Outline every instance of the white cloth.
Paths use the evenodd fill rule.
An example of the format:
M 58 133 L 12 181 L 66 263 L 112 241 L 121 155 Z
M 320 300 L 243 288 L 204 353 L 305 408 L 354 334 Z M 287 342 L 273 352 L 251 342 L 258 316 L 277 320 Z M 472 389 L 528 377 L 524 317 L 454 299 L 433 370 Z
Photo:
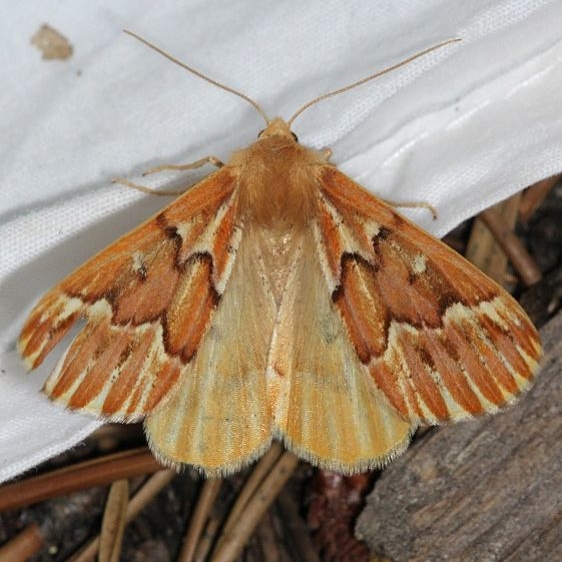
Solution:
M 163 0 L 110 1 L 32 0 L 16 3 L 6 1 L 0 23 L 2 84 L 0 100 L 0 480 L 8 479 L 73 445 L 99 425 L 89 417 L 61 410 L 37 392 L 64 345 L 64 341 L 38 371 L 27 375 L 15 351 L 15 340 L 25 317 L 38 297 L 79 264 L 168 201 L 110 184 L 112 176 L 131 177 L 157 163 L 188 162 L 210 154 L 226 160 L 230 152 L 251 142 L 264 124 L 258 114 L 243 101 L 194 77 L 121 32 L 122 28 L 132 29 L 177 57 L 258 100 L 270 116 L 288 116 L 308 99 L 363 77 L 442 40 L 458 36 L 463 39 L 368 84 L 314 106 L 295 122 L 294 129 L 303 144 L 333 148 L 333 162 L 373 192 L 393 201 L 425 201 L 439 209 L 436 222 L 421 208 L 404 212 L 437 235 L 443 235 L 463 219 L 562 168 L 562 3 L 558 0 L 455 0 L 340 2 L 336 0 L 231 2 Z M 44 61 L 29 39 L 44 22 L 68 37 L 75 49 L 69 61 Z M 165 173 L 142 182 L 157 187 L 171 180 Z

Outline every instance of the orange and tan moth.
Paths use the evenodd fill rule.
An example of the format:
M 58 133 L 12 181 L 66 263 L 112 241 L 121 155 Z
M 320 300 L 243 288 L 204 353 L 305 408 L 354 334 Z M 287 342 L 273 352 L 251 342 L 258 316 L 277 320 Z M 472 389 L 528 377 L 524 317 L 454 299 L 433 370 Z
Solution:
M 515 299 L 452 250 L 398 214 L 392 206 L 375 197 L 337 169 L 327 154 L 301 146 L 289 127 L 297 116 L 314 102 L 344 90 L 333 91 L 303 106 L 290 120 L 268 119 L 257 104 L 239 92 L 223 87 L 250 102 L 266 118 L 266 126 L 254 144 L 233 154 L 229 162 L 177 198 L 173 203 L 85 263 L 47 293 L 33 309 L 22 330 L 18 346 L 29 369 L 35 369 L 80 318 L 85 323 L 43 386 L 47 396 L 69 408 L 86 411 L 108 420 L 130 422 L 143 419 L 148 440 L 155 455 L 168 465 L 192 464 L 208 475 L 231 473 L 260 456 L 275 438 L 296 454 L 316 465 L 349 474 L 381 465 L 405 449 L 417 426 L 464 419 L 503 408 L 531 384 L 542 351 L 536 330 Z

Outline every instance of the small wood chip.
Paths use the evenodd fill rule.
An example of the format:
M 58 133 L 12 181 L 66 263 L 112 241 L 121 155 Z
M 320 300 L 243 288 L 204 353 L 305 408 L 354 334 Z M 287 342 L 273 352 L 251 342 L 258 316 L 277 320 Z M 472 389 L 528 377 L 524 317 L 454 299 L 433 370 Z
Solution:
M 31 39 L 31 43 L 39 49 L 42 53 L 42 58 L 45 60 L 54 60 L 52 59 L 64 60 L 68 59 L 73 53 L 73 48 L 68 39 L 58 32 L 58 31 L 46 24 L 43 24 Z

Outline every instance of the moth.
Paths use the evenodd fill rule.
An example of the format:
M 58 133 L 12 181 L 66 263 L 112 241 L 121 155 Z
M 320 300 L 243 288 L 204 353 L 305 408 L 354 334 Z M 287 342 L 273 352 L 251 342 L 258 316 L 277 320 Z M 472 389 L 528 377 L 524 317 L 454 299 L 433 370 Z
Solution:
M 234 472 L 260 456 L 275 439 L 310 463 L 347 474 L 380 466 L 404 450 L 418 425 L 461 420 L 501 409 L 528 387 L 538 367 L 541 349 L 538 333 L 525 313 L 511 296 L 451 249 L 401 216 L 393 206 L 374 196 L 337 169 L 327 154 L 302 146 L 290 129 L 295 117 L 315 102 L 350 88 L 336 90 L 306 104 L 287 121 L 268 118 L 255 102 L 237 91 L 204 77 L 250 102 L 265 118 L 266 126 L 254 144 L 233 154 L 229 162 L 183 193 L 166 208 L 89 260 L 48 292 L 31 311 L 19 338 L 19 348 L 29 370 L 36 368 L 79 319 L 84 324 L 43 386 L 48 397 L 68 408 L 89 412 L 110 421 L 131 422 L 143 419 L 149 445 L 157 458 L 171 466 L 193 465 L 209 476 Z M 372 79 L 396 65 L 350 86 Z M 162 53 L 195 74 L 195 70 Z

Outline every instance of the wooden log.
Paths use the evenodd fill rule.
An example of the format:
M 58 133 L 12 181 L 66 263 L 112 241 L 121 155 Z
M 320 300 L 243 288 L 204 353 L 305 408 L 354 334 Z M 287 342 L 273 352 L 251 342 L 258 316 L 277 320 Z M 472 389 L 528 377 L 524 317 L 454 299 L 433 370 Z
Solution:
M 388 467 L 377 482 L 357 523 L 356 535 L 367 542 L 372 553 L 398 562 L 433 561 L 547 561 L 562 560 L 562 313 L 541 329 L 545 354 L 542 371 L 538 376 L 534 387 L 516 405 L 497 415 L 429 431 L 399 459 Z

